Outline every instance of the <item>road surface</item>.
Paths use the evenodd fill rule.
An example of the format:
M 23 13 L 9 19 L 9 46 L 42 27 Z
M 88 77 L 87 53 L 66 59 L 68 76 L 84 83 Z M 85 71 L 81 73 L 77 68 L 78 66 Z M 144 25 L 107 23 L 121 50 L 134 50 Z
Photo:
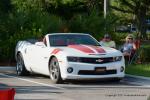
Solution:
M 118 82 L 106 81 L 76 81 L 66 82 L 63 84 L 52 84 L 49 78 L 49 77 L 44 76 L 36 74 L 24 77 L 20 77 L 16 76 L 15 69 L 14 67 L 0 67 L 0 89 L 15 88 L 16 91 L 15 100 L 150 100 L 150 80 L 131 77 L 125 77 L 122 81 Z

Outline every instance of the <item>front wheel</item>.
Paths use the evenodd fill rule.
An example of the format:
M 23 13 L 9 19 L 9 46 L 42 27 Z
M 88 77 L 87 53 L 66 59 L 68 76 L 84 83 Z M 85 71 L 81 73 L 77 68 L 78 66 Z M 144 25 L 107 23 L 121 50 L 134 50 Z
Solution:
M 52 82 L 58 84 L 58 83 L 62 83 L 62 77 L 61 79 L 60 69 L 58 61 L 56 57 L 53 57 L 50 62 L 49 69 L 50 75 L 50 79 L 51 77 Z

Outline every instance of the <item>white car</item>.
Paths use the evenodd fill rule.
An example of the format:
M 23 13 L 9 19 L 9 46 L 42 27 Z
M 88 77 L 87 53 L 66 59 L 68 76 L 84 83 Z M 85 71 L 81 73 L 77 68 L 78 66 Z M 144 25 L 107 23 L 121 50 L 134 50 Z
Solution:
M 111 78 L 122 79 L 125 75 L 125 66 L 123 54 L 119 51 L 115 49 L 106 47 L 102 47 L 100 46 L 98 41 L 88 34 L 78 33 L 55 33 L 51 34 L 47 34 L 42 41 L 29 40 L 21 41 L 18 42 L 16 48 L 16 57 L 17 63 L 16 70 L 18 75 L 26 75 L 30 73 L 31 72 L 39 73 L 41 74 L 50 76 L 51 79 L 53 83 L 60 83 L 64 80 L 71 79 L 79 80 L 88 79 L 94 79 Z

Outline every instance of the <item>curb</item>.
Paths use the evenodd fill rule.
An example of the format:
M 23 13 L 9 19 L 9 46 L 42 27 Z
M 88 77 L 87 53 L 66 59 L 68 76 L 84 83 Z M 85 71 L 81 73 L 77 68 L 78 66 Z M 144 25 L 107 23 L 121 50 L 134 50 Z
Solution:
M 126 74 L 125 76 L 130 77 L 141 79 L 150 81 L 150 77 L 139 76 L 135 75 Z

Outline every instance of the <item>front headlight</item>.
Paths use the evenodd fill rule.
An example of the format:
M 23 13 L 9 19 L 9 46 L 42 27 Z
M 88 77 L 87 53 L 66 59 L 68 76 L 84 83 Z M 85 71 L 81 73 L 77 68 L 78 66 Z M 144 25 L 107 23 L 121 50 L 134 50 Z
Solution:
M 117 56 L 112 59 L 115 61 L 121 61 L 122 60 L 122 56 Z
M 67 59 L 69 62 L 80 62 L 81 60 L 81 58 L 79 57 L 68 56 Z

